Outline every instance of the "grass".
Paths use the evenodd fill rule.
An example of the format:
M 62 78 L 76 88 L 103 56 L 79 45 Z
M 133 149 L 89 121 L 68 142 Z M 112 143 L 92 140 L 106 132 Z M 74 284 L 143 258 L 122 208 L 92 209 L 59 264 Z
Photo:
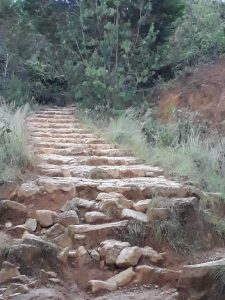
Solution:
M 169 123 L 163 124 L 153 117 L 153 114 L 149 113 L 144 116 L 139 116 L 134 110 L 130 109 L 116 119 L 112 119 L 108 124 L 104 123 L 104 135 L 107 140 L 112 143 L 116 143 L 132 151 L 135 156 L 142 158 L 148 163 L 152 165 L 159 166 L 163 168 L 167 174 L 198 187 L 209 192 L 221 192 L 225 197 L 225 187 L 224 183 L 225 177 L 225 139 L 215 132 L 207 133 L 208 129 L 203 125 L 194 123 L 192 114 L 177 116 Z
M 212 279 L 213 285 L 211 292 L 208 296 L 209 296 L 209 299 L 223 299 L 225 291 L 225 266 L 223 265 L 219 266 L 221 267 L 214 268 L 210 274 L 210 278 Z
M 30 160 L 25 144 L 25 132 L 24 123 L 25 117 L 30 107 L 26 106 L 22 108 L 14 111 L 12 106 L 10 107 L 2 101 L 0 104 L 0 182 L 5 182 L 16 179 L 21 173 L 21 170 L 29 164 Z

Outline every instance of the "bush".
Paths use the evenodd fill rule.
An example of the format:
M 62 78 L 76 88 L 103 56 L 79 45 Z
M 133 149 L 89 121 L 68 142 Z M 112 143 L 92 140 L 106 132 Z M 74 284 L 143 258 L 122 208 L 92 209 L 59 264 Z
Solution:
M 24 120 L 28 110 L 28 105 L 14 112 L 12 108 L 1 102 L 0 107 L 0 171 L 0 181 L 8 181 L 16 178 L 21 172 L 22 168 L 28 165 L 30 161 L 25 145 Z

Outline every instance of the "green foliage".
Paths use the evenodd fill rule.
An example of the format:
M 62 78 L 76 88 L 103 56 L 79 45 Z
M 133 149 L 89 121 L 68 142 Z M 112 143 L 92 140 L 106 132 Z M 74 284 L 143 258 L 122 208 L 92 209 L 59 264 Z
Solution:
M 219 1 L 209 0 L 199 0 L 197 1 L 187 1 L 184 15 L 176 21 L 176 29 L 173 35 L 169 39 L 169 41 L 165 48 L 165 51 L 162 56 L 163 61 L 167 64 L 174 66 L 174 71 L 183 70 L 186 66 L 190 66 L 200 61 L 207 61 L 218 56 L 222 53 L 224 53 L 225 47 L 225 34 L 224 36 L 225 24 L 223 18 L 222 20 L 221 12 L 225 10 Z

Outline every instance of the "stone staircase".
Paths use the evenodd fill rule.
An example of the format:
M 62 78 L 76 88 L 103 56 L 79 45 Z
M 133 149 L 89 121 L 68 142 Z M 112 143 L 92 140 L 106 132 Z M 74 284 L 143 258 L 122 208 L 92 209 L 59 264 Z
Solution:
M 73 107 L 65 108 L 45 108 L 28 116 L 26 122 L 28 134 L 30 151 L 34 153 L 37 163 L 36 176 L 20 185 L 12 195 L 11 200 L 17 200 L 24 208 L 12 207 L 18 213 L 21 209 L 22 219 L 15 224 L 9 227 L 8 231 L 21 240 L 23 247 L 21 254 L 27 246 L 39 248 L 48 243 L 46 247 L 53 249 L 54 254 L 63 266 L 68 269 L 79 285 L 85 288 L 89 287 L 94 295 L 106 291 L 112 292 L 122 287 L 141 285 L 166 286 L 176 289 L 181 275 L 181 270 L 167 268 L 166 254 L 154 250 L 148 239 L 141 247 L 126 241 L 126 236 L 122 237 L 118 232 L 125 232 L 129 224 L 141 224 L 149 226 L 154 219 L 168 219 L 170 215 L 170 208 L 189 207 L 198 206 L 198 199 L 194 197 L 191 189 L 178 182 L 166 179 L 161 169 L 147 165 L 141 160 L 133 157 L 128 151 L 119 149 L 117 145 L 108 144 L 101 138 L 82 127 Z M 150 205 L 156 196 L 164 199 L 165 207 L 154 208 Z M 176 290 L 172 290 L 173 297 L 169 296 L 161 299 L 177 299 Z M 81 279 L 78 274 L 86 269 L 86 275 Z M 93 276 L 89 271 L 94 268 L 97 270 Z M 8 203 L 9 208 L 13 206 Z

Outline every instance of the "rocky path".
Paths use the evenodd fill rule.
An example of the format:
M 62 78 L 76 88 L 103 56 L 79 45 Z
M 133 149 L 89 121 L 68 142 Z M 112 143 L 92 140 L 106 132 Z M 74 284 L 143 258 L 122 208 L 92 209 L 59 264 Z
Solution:
M 147 165 L 142 161 L 133 157 L 130 153 L 106 142 L 82 127 L 79 120 L 75 115 L 74 108 L 68 108 L 45 108 L 28 116 L 26 121 L 28 133 L 30 151 L 34 151 L 37 163 L 36 176 L 19 186 L 14 192 L 10 200 L 6 200 L 7 216 L 1 216 L 0 221 L 8 223 L 7 233 L 4 238 L 11 247 L 8 256 L 13 274 L 10 278 L 24 274 L 28 277 L 22 285 L 28 287 L 18 291 L 14 285 L 12 289 L 19 298 L 21 293 L 26 293 L 23 299 L 39 299 L 29 287 L 44 288 L 48 286 L 58 292 L 50 299 L 58 299 L 57 294 L 61 293 L 60 300 L 66 294 L 65 299 L 88 299 L 108 291 L 112 293 L 98 299 L 134 299 L 137 295 L 141 299 L 177 299 L 178 295 L 177 289 L 179 280 L 181 280 L 181 270 L 170 266 L 167 254 L 153 248 L 152 240 L 142 234 L 155 220 L 163 221 L 170 218 L 172 208 L 179 212 L 180 207 L 196 208 L 198 200 L 187 186 L 165 178 L 161 169 Z M 162 202 L 160 207 L 153 207 L 152 202 L 159 196 Z M 121 288 L 137 287 L 137 290 L 121 291 Z M 7 262 L 0 273 L 1 284 L 1 272 L 10 268 Z M 17 239 L 16 246 L 8 234 Z M 15 266 L 16 262 L 20 267 L 20 273 Z M 71 288 L 75 283 L 79 289 Z M 47 290 L 44 298 L 48 299 L 47 295 Z

